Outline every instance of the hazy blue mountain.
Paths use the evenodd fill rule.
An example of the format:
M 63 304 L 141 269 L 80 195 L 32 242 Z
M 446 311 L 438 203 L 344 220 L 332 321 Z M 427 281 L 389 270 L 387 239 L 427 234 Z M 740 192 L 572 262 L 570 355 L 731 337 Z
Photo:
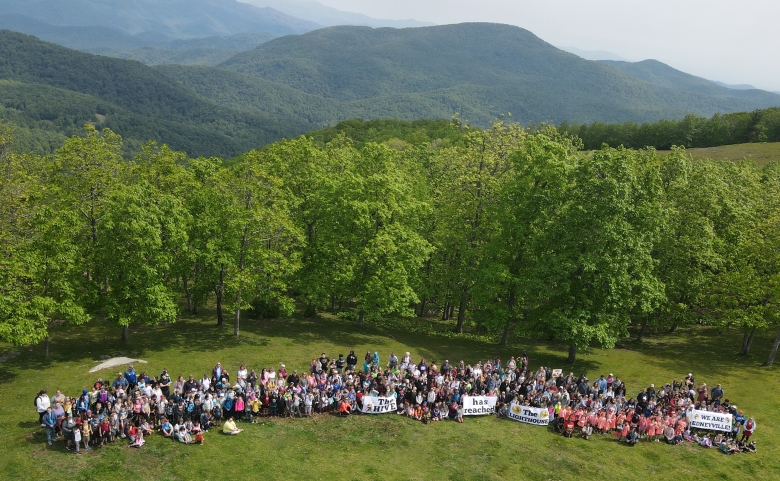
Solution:
M 626 62 L 604 61 L 602 63 L 615 67 L 636 78 L 654 85 L 675 89 L 690 95 L 703 94 L 711 98 L 720 100 L 727 103 L 731 101 L 740 103 L 744 106 L 731 111 L 753 110 L 747 107 L 749 103 L 754 102 L 761 105 L 754 108 L 761 108 L 776 105 L 777 99 L 771 92 L 755 89 L 749 90 L 728 88 L 711 81 L 679 71 L 656 60 L 646 60 L 639 62 Z
M 431 26 L 433 23 L 421 22 L 412 19 L 402 20 L 390 20 L 373 18 L 362 14 L 342 11 L 325 5 L 315 0 L 240 0 L 260 7 L 270 7 L 295 17 L 311 21 L 324 26 L 354 25 L 376 27 L 390 27 L 397 28 Z
M 148 32 L 173 38 L 192 38 L 233 35 L 238 33 L 267 31 L 278 35 L 297 34 L 317 29 L 319 25 L 309 21 L 299 19 L 270 8 L 260 8 L 233 0 L 0 0 L 0 16 L 14 14 L 27 16 L 39 21 L 62 27 L 105 27 L 119 30 L 132 36 Z
M 566 46 L 564 47 L 559 47 L 560 49 L 570 53 L 572 53 L 584 59 L 597 61 L 602 60 L 627 61 L 627 60 L 611 52 L 600 50 L 584 50 L 574 47 Z
M 91 53 L 97 53 L 113 56 L 120 56 L 124 52 L 129 52 L 146 47 L 152 47 L 156 50 L 173 51 L 183 51 L 197 49 L 213 49 L 223 51 L 230 51 L 232 55 L 238 52 L 250 50 L 262 43 L 280 35 L 270 32 L 241 33 L 229 36 L 217 36 L 187 39 L 173 39 L 167 35 L 148 32 L 135 35 L 131 35 L 115 28 L 103 27 L 78 27 L 58 26 L 43 22 L 24 15 L 11 14 L 0 16 L 0 28 L 33 35 L 43 40 L 61 45 L 66 47 Z
M 727 84 L 722 82 L 716 81 L 711 81 L 713 82 L 720 86 L 732 89 L 741 90 L 757 89 L 753 86 L 748 84 L 735 84 L 737 85 Z
M 219 66 L 287 86 L 306 94 L 347 103 L 351 111 L 360 110 L 363 118 L 399 116 L 405 120 L 414 117 L 435 118 L 461 112 L 466 120 L 483 125 L 509 111 L 521 122 L 560 121 L 652 121 L 664 118 L 680 118 L 690 112 L 708 116 L 716 112 L 746 111 L 780 104 L 776 96 L 767 92 L 730 90 L 653 61 L 637 63 L 593 62 L 555 48 L 524 29 L 500 24 L 473 23 L 405 29 L 354 27 L 331 27 L 301 35 L 276 38 L 251 51 L 239 54 Z M 238 84 L 231 97 L 252 100 Z

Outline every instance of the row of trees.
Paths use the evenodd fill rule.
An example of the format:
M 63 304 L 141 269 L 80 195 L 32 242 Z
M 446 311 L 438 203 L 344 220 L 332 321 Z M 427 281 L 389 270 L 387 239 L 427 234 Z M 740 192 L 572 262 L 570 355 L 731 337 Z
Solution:
M 120 325 L 126 339 L 130 323 L 174 322 L 182 298 L 192 313 L 213 302 L 219 325 L 229 315 L 238 336 L 242 313 L 249 308 L 274 315 L 291 314 L 298 302 L 310 314 L 319 309 L 339 310 L 360 324 L 388 316 L 438 313 L 461 333 L 467 322 L 501 335 L 504 344 L 512 334 L 558 340 L 569 346 L 569 361 L 575 361 L 577 350 L 593 345 L 611 347 L 635 325 L 641 338 L 649 331 L 674 328 L 685 323 L 706 322 L 739 329 L 743 334 L 742 353 L 748 355 L 756 332 L 778 324 L 776 309 L 780 276 L 780 165 L 759 168 L 749 163 L 692 162 L 681 149 L 662 157 L 651 151 L 606 148 L 583 156 L 581 142 L 549 126 L 530 132 L 513 125 L 498 124 L 486 131 L 463 130 L 464 142 L 433 150 L 426 143 L 401 150 L 370 142 L 358 149 L 343 135 L 320 147 L 307 137 L 284 141 L 243 155 L 226 167 L 220 158 L 193 158 L 151 143 L 132 162 L 121 159 L 121 139 L 110 131 L 87 128 L 86 136 L 70 138 L 51 158 L 13 152 L 8 132 L 1 139 L 0 223 L 0 338 L 22 345 L 46 341 L 51 323 L 63 320 L 80 323 L 99 315 Z M 772 363 L 780 341 L 780 332 L 767 363 Z
M 680 120 L 662 120 L 658 122 L 639 124 L 630 121 L 622 124 L 597 122 L 589 124 L 563 123 L 558 127 L 562 131 L 582 138 L 585 150 L 595 150 L 606 144 L 612 147 L 622 146 L 639 149 L 651 146 L 657 149 L 668 150 L 675 146 L 683 146 L 687 148 L 711 147 L 752 142 L 780 142 L 780 108 L 775 107 L 755 111 L 713 115 L 710 119 L 690 113 Z

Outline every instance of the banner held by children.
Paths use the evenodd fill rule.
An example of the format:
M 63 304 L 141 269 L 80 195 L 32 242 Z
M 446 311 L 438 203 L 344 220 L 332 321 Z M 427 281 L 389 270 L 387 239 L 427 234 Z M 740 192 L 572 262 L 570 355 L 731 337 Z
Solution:
M 362 413 L 367 414 L 379 414 L 396 413 L 397 409 L 396 399 L 391 397 L 372 397 L 366 396 L 362 398 Z
M 730 414 L 717 413 L 697 410 L 692 410 L 690 420 L 690 428 L 730 432 L 732 430 L 732 415 Z
M 513 420 L 526 423 L 538 425 L 549 425 L 549 414 L 547 408 L 537 408 L 521 405 L 513 401 L 510 405 L 509 409 L 507 413 L 507 417 Z
M 483 415 L 494 414 L 497 400 L 497 396 L 465 396 L 461 399 L 463 400 L 463 416 Z

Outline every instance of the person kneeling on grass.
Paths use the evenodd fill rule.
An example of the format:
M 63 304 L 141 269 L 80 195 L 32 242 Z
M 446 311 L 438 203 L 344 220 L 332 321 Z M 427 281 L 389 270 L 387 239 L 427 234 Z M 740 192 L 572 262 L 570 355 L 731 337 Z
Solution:
M 227 419 L 223 425 L 223 433 L 229 435 L 235 435 L 243 431 L 237 428 L 232 416 Z
M 338 411 L 340 416 L 347 416 L 351 414 L 351 407 L 347 399 L 348 398 L 343 398 L 339 406 Z
M 626 438 L 627 443 L 632 446 L 634 446 L 639 442 L 640 438 L 637 428 L 633 427 L 632 427 L 627 437 Z

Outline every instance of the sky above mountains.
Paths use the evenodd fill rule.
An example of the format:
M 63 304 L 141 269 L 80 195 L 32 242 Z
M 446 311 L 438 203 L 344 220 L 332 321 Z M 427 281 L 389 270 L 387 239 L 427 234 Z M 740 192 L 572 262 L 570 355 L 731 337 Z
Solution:
M 780 91 L 780 30 L 775 26 L 780 14 L 780 2 L 765 0 L 655 0 L 651 2 L 643 0 L 559 0 L 553 3 L 534 0 L 380 0 L 319 0 L 324 4 L 344 11 L 357 12 L 377 18 L 409 19 L 440 24 L 481 21 L 505 23 L 524 27 L 551 44 L 562 46 L 572 46 L 584 50 L 605 50 L 632 61 L 655 59 L 692 74 L 730 84 L 750 84 L 765 90 Z

